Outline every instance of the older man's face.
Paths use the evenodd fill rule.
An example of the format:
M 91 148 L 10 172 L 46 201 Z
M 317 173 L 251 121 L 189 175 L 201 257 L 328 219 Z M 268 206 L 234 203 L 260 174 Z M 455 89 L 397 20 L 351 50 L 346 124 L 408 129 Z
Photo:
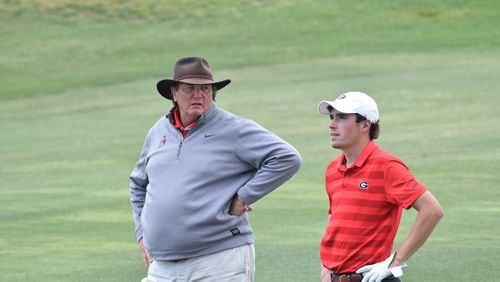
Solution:
M 201 115 L 209 110 L 212 105 L 213 101 L 213 89 L 211 84 L 207 84 L 199 85 L 180 83 L 177 88 L 172 90 L 174 102 L 175 100 L 179 107 L 180 116 L 182 121 L 183 125 L 187 125 L 197 119 Z

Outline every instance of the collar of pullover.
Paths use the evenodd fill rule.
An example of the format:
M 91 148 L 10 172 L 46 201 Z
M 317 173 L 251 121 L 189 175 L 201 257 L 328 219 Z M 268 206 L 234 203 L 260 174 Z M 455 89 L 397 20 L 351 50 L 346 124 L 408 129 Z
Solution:
M 172 125 L 181 132 L 181 134 L 185 137 L 189 131 L 195 127 L 198 123 L 201 123 L 207 120 L 212 116 L 214 115 L 217 110 L 217 106 L 214 102 L 208 111 L 203 114 L 199 118 L 188 125 L 187 126 L 183 126 L 180 120 L 180 115 L 179 110 L 177 106 L 175 106 L 172 108 L 167 116 L 167 118 Z

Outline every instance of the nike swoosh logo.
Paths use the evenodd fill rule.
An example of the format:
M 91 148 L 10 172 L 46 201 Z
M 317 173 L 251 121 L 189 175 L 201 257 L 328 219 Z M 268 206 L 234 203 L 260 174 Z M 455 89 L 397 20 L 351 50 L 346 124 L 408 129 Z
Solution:
M 214 134 L 205 134 L 204 137 L 207 138 L 214 136 Z

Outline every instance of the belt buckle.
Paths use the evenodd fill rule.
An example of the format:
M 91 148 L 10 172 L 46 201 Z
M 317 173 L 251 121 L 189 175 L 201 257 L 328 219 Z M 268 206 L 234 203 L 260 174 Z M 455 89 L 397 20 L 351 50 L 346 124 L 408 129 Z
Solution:
M 349 282 L 350 280 L 350 275 L 346 274 L 341 275 L 337 276 L 339 277 L 339 282 Z

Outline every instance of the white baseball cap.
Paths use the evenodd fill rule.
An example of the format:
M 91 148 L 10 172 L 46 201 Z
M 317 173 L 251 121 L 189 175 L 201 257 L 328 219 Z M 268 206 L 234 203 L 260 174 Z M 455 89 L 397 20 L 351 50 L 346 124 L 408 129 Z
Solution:
M 318 109 L 321 114 L 330 115 L 329 106 L 342 113 L 355 113 L 359 114 L 369 120 L 373 123 L 377 123 L 379 119 L 379 114 L 377 105 L 373 98 L 362 92 L 353 91 L 344 93 L 339 96 L 333 101 L 321 101 L 318 105 Z

